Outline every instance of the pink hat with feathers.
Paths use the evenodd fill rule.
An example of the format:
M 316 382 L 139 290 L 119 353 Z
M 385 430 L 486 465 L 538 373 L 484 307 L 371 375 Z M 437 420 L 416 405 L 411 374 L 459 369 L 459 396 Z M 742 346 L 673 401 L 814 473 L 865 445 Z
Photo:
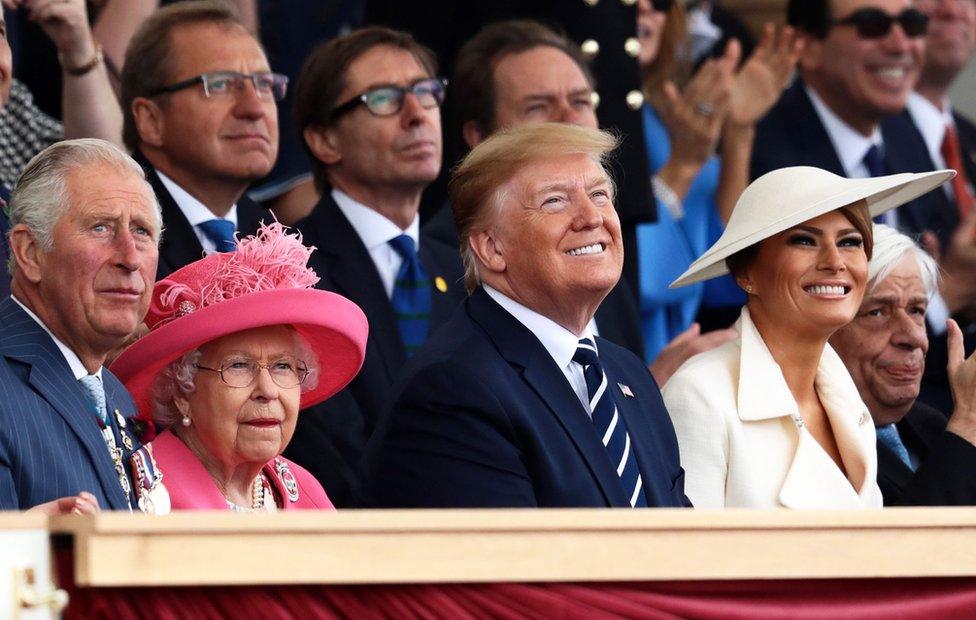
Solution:
M 280 222 L 263 225 L 256 235 L 238 240 L 236 252 L 211 254 L 176 271 L 155 284 L 150 306 L 145 322 L 150 331 L 126 349 L 109 368 L 125 385 L 133 397 L 142 419 L 152 420 L 151 390 L 157 375 L 171 363 L 186 353 L 223 336 L 251 329 L 276 325 L 290 325 L 303 337 L 319 359 L 318 385 L 301 395 L 301 407 L 305 408 L 327 399 L 351 381 L 362 366 L 368 330 L 366 317 L 357 305 L 340 295 L 312 288 L 319 278 L 306 264 L 314 248 L 303 246 L 299 234 L 288 235 Z

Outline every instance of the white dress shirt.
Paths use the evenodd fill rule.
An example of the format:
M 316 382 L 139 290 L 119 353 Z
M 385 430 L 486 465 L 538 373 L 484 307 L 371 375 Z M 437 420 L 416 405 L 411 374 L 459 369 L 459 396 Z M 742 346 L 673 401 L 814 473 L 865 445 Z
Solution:
M 55 336 L 39 317 L 34 313 L 15 296 L 11 295 L 12 299 L 50 336 L 64 357 L 77 381 L 90 374 L 87 370 L 76 353 Z M 93 374 L 98 377 L 101 382 L 102 379 L 102 366 Z
M 486 293 L 504 309 L 536 336 L 564 375 L 583 405 L 585 410 L 591 415 L 588 392 L 582 366 L 573 360 L 581 338 L 588 338 L 596 344 L 594 337 L 594 324 L 592 318 L 583 335 L 578 336 L 546 317 L 513 300 L 490 286 L 483 284 Z
M 216 249 L 215 243 L 208 238 L 199 225 L 204 222 L 219 218 L 208 207 L 191 195 L 174 181 L 158 170 L 156 171 L 161 181 L 166 188 L 181 211 L 193 228 L 196 235 L 206 253 L 213 253 Z M 236 211 L 237 207 L 235 203 L 223 218 L 232 222 L 236 231 L 238 228 L 237 216 Z
M 403 261 L 401 257 L 393 247 L 389 245 L 389 241 L 405 233 L 412 238 L 419 252 L 419 214 L 415 215 L 414 219 L 406 230 L 401 230 L 399 226 L 378 212 L 358 202 L 340 190 L 332 189 L 332 196 L 340 210 L 352 226 L 368 251 L 379 274 L 388 298 L 392 298 L 395 280 Z

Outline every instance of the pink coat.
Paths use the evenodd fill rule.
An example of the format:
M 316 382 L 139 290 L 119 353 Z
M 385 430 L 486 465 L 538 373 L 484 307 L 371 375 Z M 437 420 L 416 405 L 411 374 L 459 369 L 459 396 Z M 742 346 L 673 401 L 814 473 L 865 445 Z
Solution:
M 229 510 L 224 497 L 200 461 L 179 438 L 167 430 L 156 437 L 150 444 L 157 465 L 163 474 L 163 483 L 168 491 L 172 510 Z M 335 510 L 324 489 L 308 471 L 280 455 L 265 465 L 263 472 L 284 502 L 283 510 L 308 509 Z M 297 486 L 298 499 L 290 500 L 284 479 L 289 469 Z

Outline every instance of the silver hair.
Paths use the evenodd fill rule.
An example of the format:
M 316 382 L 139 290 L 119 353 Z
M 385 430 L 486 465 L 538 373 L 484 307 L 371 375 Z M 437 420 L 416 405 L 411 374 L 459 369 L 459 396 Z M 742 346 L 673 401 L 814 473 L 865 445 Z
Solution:
M 182 416 L 174 400 L 179 397 L 187 397 L 195 391 L 195 378 L 198 371 L 196 367 L 203 353 L 199 348 L 186 353 L 163 369 L 157 376 L 151 389 L 150 395 L 153 418 L 159 427 L 170 427 L 177 423 Z M 317 387 L 319 376 L 319 361 L 313 350 L 301 335 L 293 330 L 295 354 L 297 358 L 305 361 L 309 371 L 308 376 L 301 386 L 301 392 L 305 393 Z
M 67 211 L 71 198 L 67 182 L 70 173 L 82 167 L 94 165 L 105 165 L 113 167 L 122 173 L 131 173 L 143 181 L 147 192 L 153 203 L 157 230 L 161 230 L 162 218 L 159 204 L 141 166 L 117 146 L 101 139 L 85 138 L 58 142 L 46 148 L 31 159 L 22 172 L 12 193 L 10 208 L 10 229 L 21 223 L 25 224 L 43 252 L 50 252 L 54 246 L 53 230 L 61 216 Z M 12 274 L 16 269 L 16 262 L 12 254 L 8 258 L 8 269 Z
M 868 280 L 867 293 L 872 293 L 880 283 L 884 281 L 906 254 L 911 254 L 916 261 L 927 296 L 931 298 L 937 291 L 940 278 L 940 272 L 937 262 L 911 238 L 884 224 L 873 224 L 873 231 L 874 244 L 872 257 L 868 265 Z

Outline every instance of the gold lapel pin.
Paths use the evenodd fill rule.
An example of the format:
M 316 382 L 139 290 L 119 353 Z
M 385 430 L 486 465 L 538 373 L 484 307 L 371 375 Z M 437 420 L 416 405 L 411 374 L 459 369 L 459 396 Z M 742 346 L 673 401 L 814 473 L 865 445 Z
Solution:
M 446 293 L 448 289 L 447 281 L 441 276 L 436 276 L 434 280 L 435 286 L 440 293 Z

